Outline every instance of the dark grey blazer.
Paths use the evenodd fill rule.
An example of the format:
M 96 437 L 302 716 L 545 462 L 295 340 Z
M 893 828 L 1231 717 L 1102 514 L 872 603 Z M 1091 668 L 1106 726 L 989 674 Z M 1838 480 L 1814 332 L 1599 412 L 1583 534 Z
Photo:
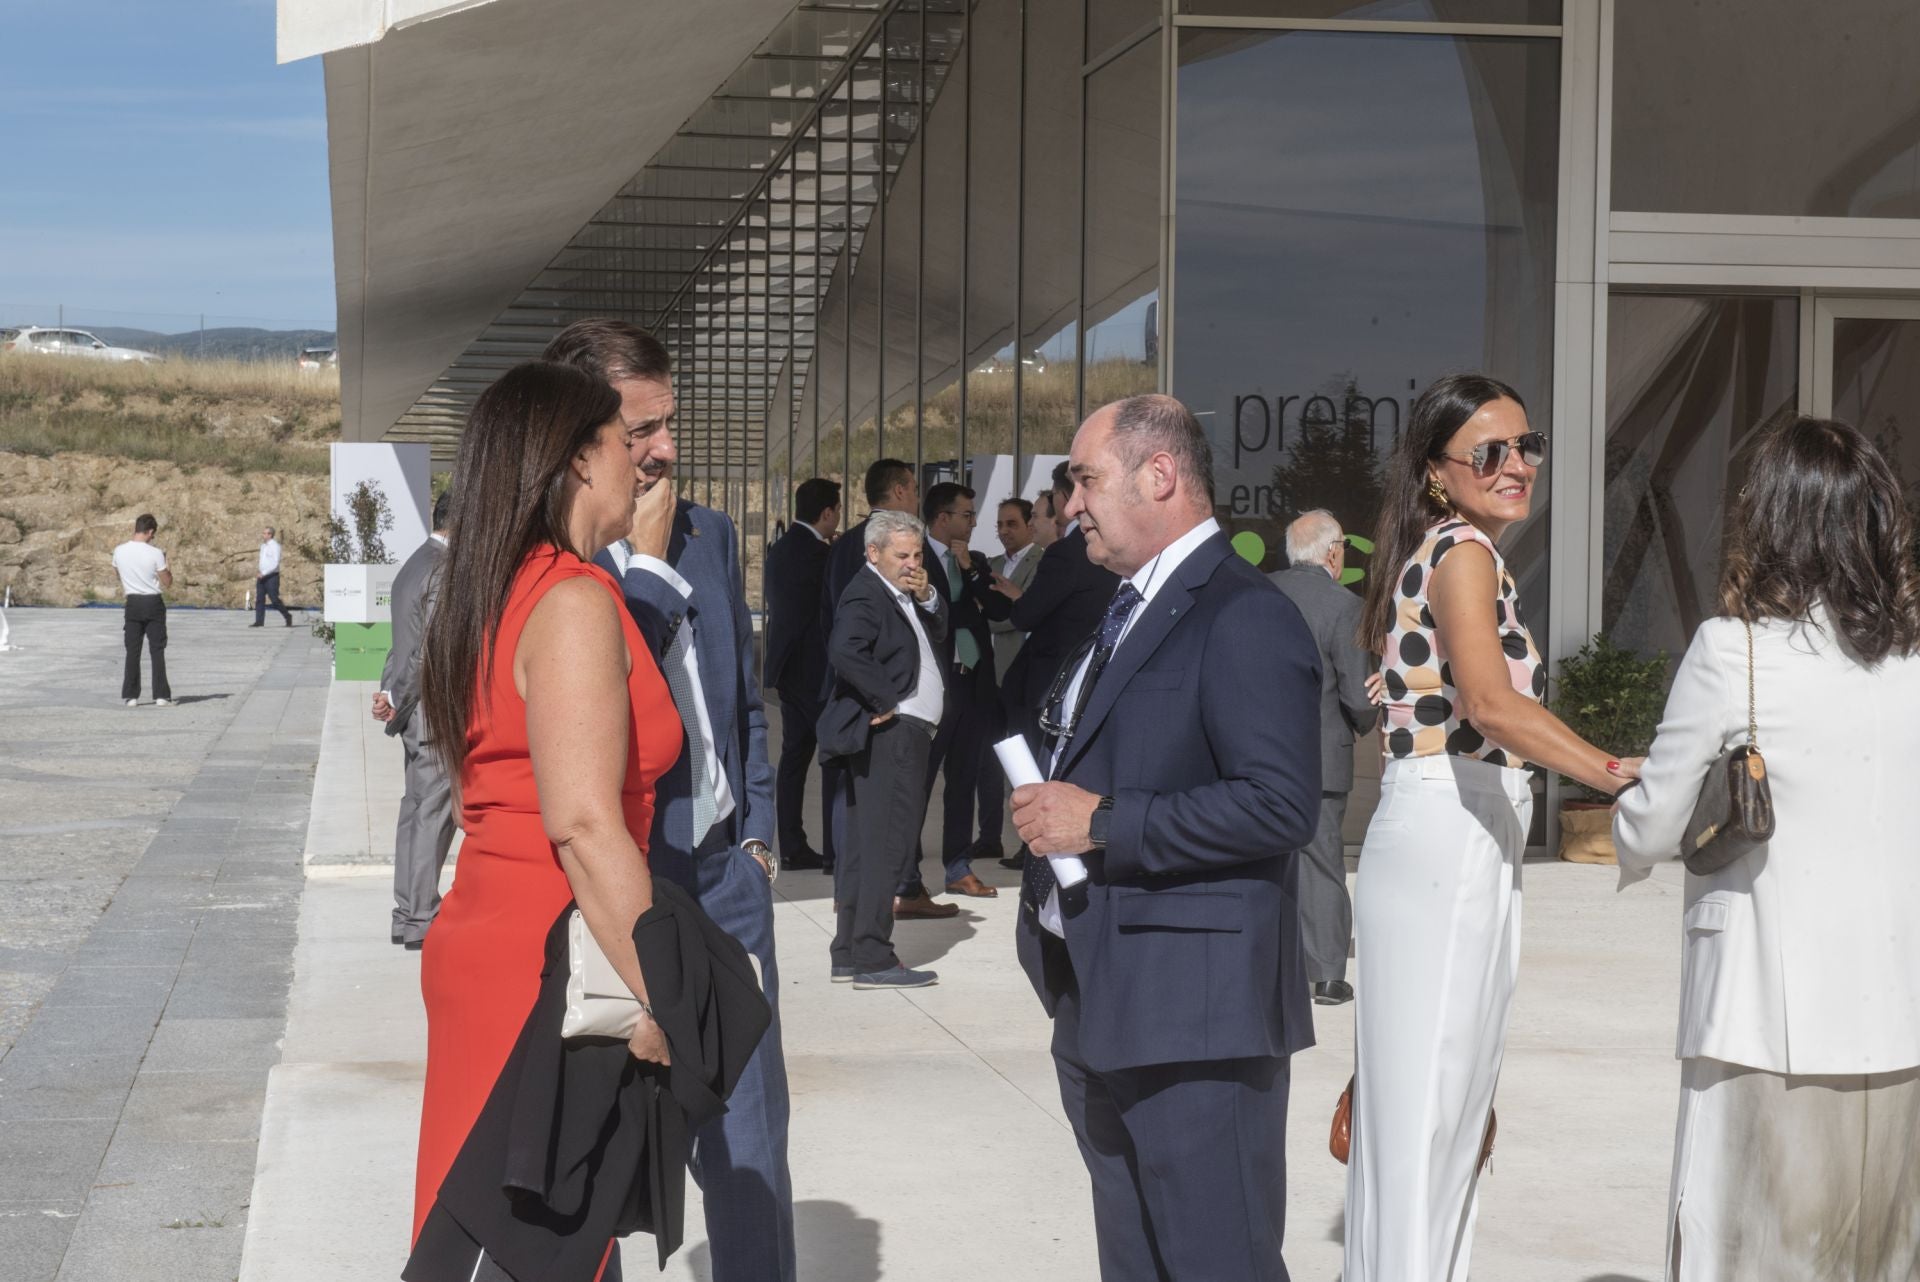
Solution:
M 1370 658 L 1355 640 L 1362 614 L 1362 599 L 1335 582 L 1322 566 L 1306 565 L 1271 574 L 1269 578 L 1296 605 L 1311 631 L 1321 658 L 1320 727 L 1323 790 L 1330 793 L 1350 792 L 1353 781 L 1353 748 L 1356 737 L 1373 729 L 1379 712 L 1367 697 L 1365 682 L 1371 668 Z
M 421 643 L 438 593 L 440 574 L 447 548 L 437 539 L 430 537 L 404 562 L 393 583 L 390 601 L 392 645 L 383 669 L 381 688 L 387 691 L 396 714 L 384 727 L 388 736 L 403 734 L 415 713 L 420 695 Z M 419 739 L 425 740 L 425 724 L 423 719 Z

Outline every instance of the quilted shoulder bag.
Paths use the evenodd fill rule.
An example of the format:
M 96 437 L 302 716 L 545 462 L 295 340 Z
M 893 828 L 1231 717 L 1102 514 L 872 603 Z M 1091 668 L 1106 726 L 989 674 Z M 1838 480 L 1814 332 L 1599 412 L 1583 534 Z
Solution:
M 1766 765 L 1757 743 L 1753 632 L 1751 623 L 1746 621 L 1749 711 L 1747 742 L 1723 753 L 1706 775 L 1692 818 L 1685 829 L 1682 850 L 1688 872 L 1707 876 L 1722 869 L 1768 841 L 1774 833 L 1775 817 Z

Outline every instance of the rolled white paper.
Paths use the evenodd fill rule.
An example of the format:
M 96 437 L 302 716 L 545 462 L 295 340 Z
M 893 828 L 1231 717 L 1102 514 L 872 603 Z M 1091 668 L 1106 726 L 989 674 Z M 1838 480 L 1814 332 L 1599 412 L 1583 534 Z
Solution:
M 1015 788 L 1045 781 L 1024 736 L 1013 736 L 994 744 L 994 751 L 1011 786 Z M 1047 856 L 1051 861 L 1056 881 L 1063 887 L 1073 887 L 1086 880 L 1088 875 L 1084 861 L 1075 854 L 1052 854 Z

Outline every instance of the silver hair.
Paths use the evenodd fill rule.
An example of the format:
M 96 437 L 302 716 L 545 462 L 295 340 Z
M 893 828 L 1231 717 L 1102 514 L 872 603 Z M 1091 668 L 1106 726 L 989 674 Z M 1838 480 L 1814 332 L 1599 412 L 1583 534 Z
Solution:
M 870 549 L 880 547 L 896 535 L 909 534 L 918 539 L 924 538 L 925 526 L 920 519 L 908 513 L 878 508 L 869 514 L 864 537 L 865 546 Z
M 1333 545 L 1343 538 L 1343 531 L 1337 520 L 1326 509 L 1314 509 L 1303 514 L 1288 525 L 1285 534 L 1285 550 L 1290 565 L 1323 564 Z

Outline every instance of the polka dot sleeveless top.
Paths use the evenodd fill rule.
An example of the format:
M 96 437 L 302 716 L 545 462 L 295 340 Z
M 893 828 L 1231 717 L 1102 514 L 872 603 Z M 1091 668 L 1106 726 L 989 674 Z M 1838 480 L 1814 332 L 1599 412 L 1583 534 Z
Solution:
M 1395 591 L 1396 615 L 1385 644 L 1382 666 L 1387 698 L 1383 739 L 1385 755 L 1390 759 L 1452 754 L 1516 769 L 1528 763 L 1483 737 L 1469 722 L 1456 716 L 1458 692 L 1426 598 L 1432 575 L 1451 548 L 1475 541 L 1491 552 L 1499 578 L 1496 621 L 1515 691 L 1538 701 L 1546 691 L 1547 670 L 1523 621 L 1515 583 L 1494 543 L 1472 523 L 1456 519 L 1434 526 L 1406 565 Z

